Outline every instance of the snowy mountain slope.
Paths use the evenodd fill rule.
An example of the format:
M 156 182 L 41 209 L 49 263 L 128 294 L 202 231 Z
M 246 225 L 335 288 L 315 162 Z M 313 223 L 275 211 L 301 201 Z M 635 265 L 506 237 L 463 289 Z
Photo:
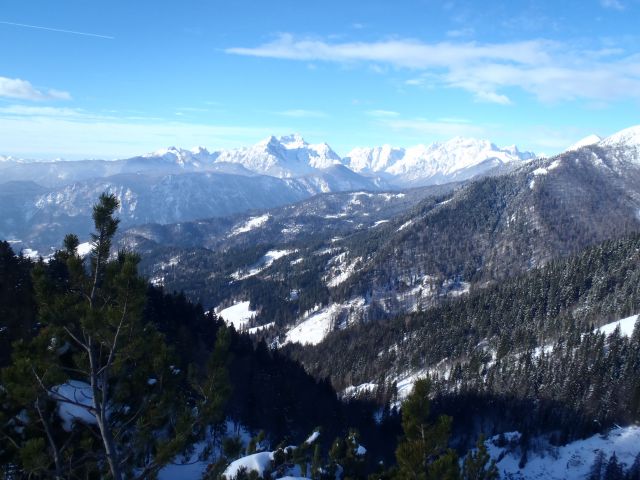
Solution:
M 485 442 L 489 453 L 492 459 L 496 460 L 501 479 L 535 480 L 539 479 L 554 480 L 577 480 L 587 478 L 597 455 L 602 453 L 605 463 L 614 453 L 626 472 L 631 466 L 640 452 L 640 426 L 616 427 L 605 434 L 599 434 L 558 447 L 552 445 L 541 438 L 536 450 L 528 454 L 528 459 L 525 465 L 521 467 L 520 463 L 522 456 L 519 446 L 521 434 L 517 432 L 510 432 L 499 436 L 495 436 Z M 507 442 L 502 444 L 503 439 Z
M 564 151 L 567 152 L 580 149 L 580 148 L 597 144 L 602 141 L 602 138 L 597 135 L 593 134 L 585 137 L 573 144 Z

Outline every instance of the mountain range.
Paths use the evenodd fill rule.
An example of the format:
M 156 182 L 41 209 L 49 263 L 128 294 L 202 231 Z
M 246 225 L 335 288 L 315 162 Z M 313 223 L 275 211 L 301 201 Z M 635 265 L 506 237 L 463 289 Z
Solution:
M 118 196 L 121 206 L 119 214 L 123 227 L 150 223 L 171 223 L 231 215 L 258 209 L 272 208 L 298 201 L 321 193 L 364 190 L 369 191 L 393 190 L 413 186 L 441 184 L 483 175 L 530 160 L 534 154 L 520 152 L 514 147 L 500 149 L 487 141 L 457 138 L 447 143 L 403 149 L 390 149 L 383 163 L 364 165 L 360 153 L 341 158 L 326 143 L 309 144 L 298 134 L 276 138 L 272 136 L 250 147 L 210 152 L 201 146 L 190 150 L 172 147 L 147 154 L 120 160 L 30 161 L 5 157 L 0 163 L 0 237 L 15 241 L 19 247 L 46 254 L 64 231 L 88 231 L 90 226 L 90 204 L 100 191 L 110 191 Z M 370 149 L 384 153 L 386 147 Z

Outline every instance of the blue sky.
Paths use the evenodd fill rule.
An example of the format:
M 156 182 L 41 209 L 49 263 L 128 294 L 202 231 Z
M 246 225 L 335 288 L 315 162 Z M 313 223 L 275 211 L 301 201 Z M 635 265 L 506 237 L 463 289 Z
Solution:
M 191 1 L 171 2 L 118 0 L 4 1 L 0 13 L 0 155 L 40 158 L 112 158 L 130 156 L 168 146 L 226 148 L 254 143 L 271 134 L 301 133 L 309 142 L 327 142 L 342 156 L 354 147 L 387 144 L 402 146 L 445 140 L 457 135 L 487 138 L 501 145 L 516 144 L 522 148 L 552 154 L 590 133 L 606 135 L 640 122 L 640 0 L 520 1 L 332 1 Z

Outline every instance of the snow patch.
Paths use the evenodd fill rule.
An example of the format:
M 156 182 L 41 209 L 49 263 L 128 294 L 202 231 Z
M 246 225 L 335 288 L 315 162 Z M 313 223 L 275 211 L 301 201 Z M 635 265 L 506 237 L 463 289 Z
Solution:
M 251 231 L 251 230 L 262 227 L 267 223 L 270 218 L 270 214 L 265 214 L 263 215 L 249 218 L 246 222 L 239 226 L 233 229 L 229 236 L 234 236 Z
M 225 320 L 226 323 L 233 325 L 236 330 L 243 330 L 257 312 L 249 309 L 250 301 L 243 301 L 223 309 L 216 308 L 216 313 L 218 316 Z
M 242 469 L 246 470 L 246 472 L 257 472 L 260 477 L 264 476 L 265 471 L 269 468 L 273 459 L 273 452 L 259 452 L 233 461 L 224 471 L 223 476 L 229 479 L 235 478 Z
M 361 310 L 365 302 L 363 298 L 357 298 L 343 304 L 338 304 L 334 303 L 328 306 L 307 315 L 292 329 L 287 332 L 283 344 L 292 343 L 299 343 L 303 345 L 317 345 L 334 329 L 337 318 L 346 314 L 347 316 L 353 311 Z
M 610 336 L 619 326 L 621 336 L 627 337 L 631 337 L 632 335 L 638 319 L 638 315 L 634 315 L 605 325 L 603 325 L 594 331 L 605 334 L 605 336 Z
M 413 220 L 409 220 L 400 226 L 397 230 L 399 232 L 410 226 L 413 222 Z
M 251 335 L 257 334 L 258 333 L 264 330 L 266 330 L 275 326 L 275 322 L 269 322 L 269 323 L 255 327 L 245 330 L 245 332 Z
M 232 278 L 235 280 L 242 280 L 258 274 L 271 266 L 273 262 L 285 256 L 295 252 L 294 250 L 270 250 L 257 262 L 246 270 L 239 270 L 231 274 Z
M 79 421 L 88 424 L 96 424 L 96 418 L 92 411 L 93 407 L 93 394 L 90 385 L 85 382 L 74 380 L 70 380 L 65 383 L 52 388 L 52 398 L 58 402 L 58 414 L 62 420 L 65 431 L 71 431 L 74 423 Z
M 379 386 L 375 383 L 365 383 L 355 386 L 350 386 L 346 388 L 342 391 L 342 397 L 357 397 L 363 394 L 368 393 L 375 391 Z

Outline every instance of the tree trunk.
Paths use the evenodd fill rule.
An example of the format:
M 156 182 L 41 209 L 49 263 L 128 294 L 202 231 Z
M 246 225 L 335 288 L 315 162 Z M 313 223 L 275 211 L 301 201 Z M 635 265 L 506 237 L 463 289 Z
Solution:
M 108 400 L 105 394 L 107 393 L 106 386 L 108 378 L 105 372 L 102 379 L 103 385 L 101 394 L 98 384 L 98 366 L 96 362 L 94 347 L 90 338 L 89 341 L 89 354 L 91 387 L 93 396 L 93 402 L 96 413 L 96 419 L 101 436 L 110 470 L 114 480 L 122 480 L 122 473 L 120 469 L 119 458 L 107 416 Z

